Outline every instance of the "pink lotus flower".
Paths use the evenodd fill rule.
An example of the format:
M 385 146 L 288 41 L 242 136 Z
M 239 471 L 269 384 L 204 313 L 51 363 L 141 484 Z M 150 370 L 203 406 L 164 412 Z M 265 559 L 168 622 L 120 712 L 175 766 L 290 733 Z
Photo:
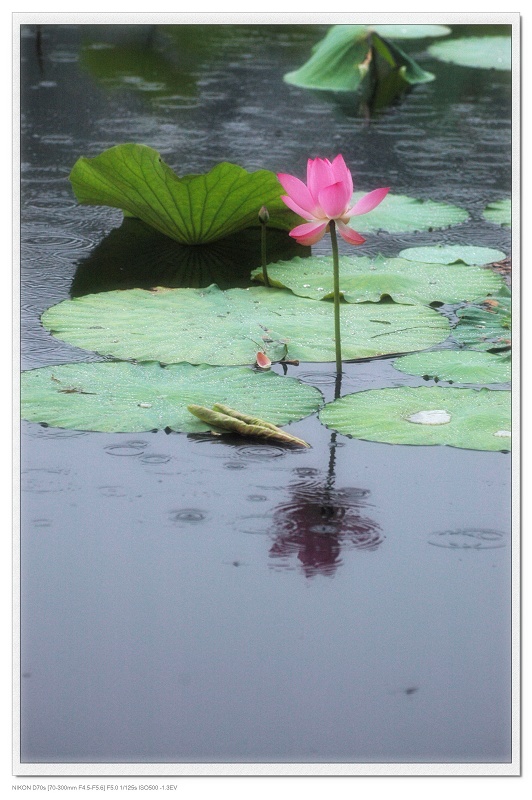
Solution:
M 366 194 L 350 207 L 353 190 L 353 180 L 342 155 L 337 155 L 331 163 L 328 159 L 308 159 L 306 185 L 296 177 L 283 173 L 276 175 L 287 194 L 281 198 L 290 209 L 309 221 L 291 230 L 290 235 L 303 245 L 312 245 L 318 242 L 328 230 L 330 221 L 334 220 L 339 233 L 346 242 L 355 245 L 364 243 L 365 239 L 346 224 L 351 217 L 367 213 L 380 204 L 389 191 L 389 188 L 378 188 Z

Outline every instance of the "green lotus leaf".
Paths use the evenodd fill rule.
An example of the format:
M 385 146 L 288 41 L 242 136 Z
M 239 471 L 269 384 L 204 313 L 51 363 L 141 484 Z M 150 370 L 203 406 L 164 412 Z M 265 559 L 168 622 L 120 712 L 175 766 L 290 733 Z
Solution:
M 379 24 L 370 26 L 371 30 L 375 31 L 381 36 L 390 39 L 412 39 L 435 38 L 449 35 L 452 30 L 448 27 L 443 25 L 427 24 Z
M 287 209 L 281 198 L 283 190 L 275 174 L 264 169 L 251 173 L 236 165 L 224 161 L 205 174 L 179 177 L 163 162 L 158 152 L 144 145 L 134 144 L 122 144 L 109 149 L 94 158 L 79 158 L 69 175 L 77 200 L 82 204 L 110 206 L 121 209 L 128 215 L 136 217 L 177 242 L 187 245 L 205 244 L 258 224 L 258 214 L 263 204 L 268 207 L 270 218 L 269 224 L 275 228 L 289 229 L 300 219 Z
M 453 338 L 465 348 L 482 351 L 505 349 L 511 346 L 511 298 L 500 295 L 496 298 L 488 299 L 483 304 L 470 304 L 457 311 L 458 322 L 452 332 Z
M 363 84 L 385 79 L 387 74 L 393 72 L 399 75 L 404 86 L 433 80 L 434 76 L 424 71 L 408 56 L 395 45 L 383 38 L 377 26 L 370 28 L 360 25 L 335 25 L 330 28 L 323 40 L 317 43 L 309 60 L 297 70 L 285 74 L 284 78 L 286 82 L 303 88 L 332 91 L 350 92 L 357 91 Z M 383 63 L 377 64 L 379 57 L 383 59 Z
M 504 70 L 511 70 L 511 36 L 487 36 L 483 37 L 468 37 L 438 42 L 428 47 L 429 54 L 442 61 L 456 64 L 462 66 L 487 69 Z
M 436 264 L 450 264 L 461 263 L 479 266 L 499 261 L 505 258 L 506 254 L 499 250 L 479 246 L 459 245 L 438 245 L 432 246 L 406 248 L 399 253 L 399 257 L 416 262 L 420 262 Z
M 486 220 L 495 224 L 505 227 L 511 227 L 511 199 L 507 198 L 491 203 L 484 209 L 483 215 Z
M 490 384 L 505 383 L 511 381 L 511 358 L 507 355 L 495 355 L 490 353 L 471 350 L 453 350 L 445 349 L 408 355 L 395 360 L 394 367 L 403 372 L 413 375 L 418 375 L 435 380 L 466 384 Z
M 108 292 L 66 300 L 48 310 L 42 317 L 43 324 L 58 338 L 80 347 L 122 359 L 168 363 L 182 362 L 233 365 L 254 363 L 260 349 L 274 361 L 284 357 L 314 362 L 335 361 L 333 304 L 295 296 L 289 291 L 256 287 L 223 291 L 214 285 L 205 289 L 159 289 L 152 291 L 138 289 Z M 401 306 L 390 303 L 375 304 L 341 305 L 342 354 L 346 360 L 409 352 L 429 347 L 446 339 L 450 330 L 448 320 L 436 311 L 423 306 Z
M 22 417 L 27 420 L 70 429 L 112 432 L 135 432 L 163 429 L 184 432 L 201 432 L 210 428 L 187 410 L 187 405 L 194 404 L 211 406 L 218 402 L 243 409 L 278 425 L 285 425 L 315 412 L 322 401 L 321 393 L 315 388 L 301 383 L 293 378 L 282 377 L 271 371 L 260 373 L 244 367 L 229 368 L 181 364 L 164 367 L 157 363 L 135 364 L 124 362 L 93 362 L 69 364 L 35 369 L 23 373 L 21 379 Z
M 395 302 L 407 304 L 422 303 L 457 303 L 497 293 L 503 285 L 502 279 L 489 270 L 457 263 L 449 265 L 414 262 L 399 258 L 387 258 L 380 256 L 376 258 L 342 256 L 340 260 L 340 290 L 347 303 L 379 302 L 385 296 L 391 297 Z M 282 261 L 268 267 L 268 277 L 272 284 L 290 289 L 294 294 L 318 300 L 333 298 L 333 270 L 332 257 L 322 256 L 312 256 L 305 259 L 297 257 L 288 261 Z M 262 281 L 262 270 L 254 270 L 251 277 Z
M 314 46 L 312 55 L 308 61 L 297 70 L 285 74 L 283 78 L 286 82 L 303 88 L 322 89 L 333 91 L 357 91 L 366 74 L 359 67 L 365 60 L 369 51 L 368 36 L 368 30 L 365 26 L 355 25 L 336 25 L 329 29 L 324 39 Z
M 428 200 L 423 200 L 401 195 L 396 195 L 389 193 L 381 203 L 370 213 L 353 218 L 352 225 L 356 230 L 362 233 L 369 233 L 381 231 L 395 233 L 429 231 L 445 228 L 465 222 L 468 218 L 468 212 L 454 205 Z M 366 193 L 361 191 L 353 194 L 352 205 Z
M 383 443 L 409 445 L 447 445 L 459 448 L 494 451 L 509 450 L 511 441 L 511 392 L 502 390 L 446 388 L 436 387 L 405 387 L 363 391 L 346 396 L 324 406 L 319 415 L 322 422 L 328 427 L 350 437 Z

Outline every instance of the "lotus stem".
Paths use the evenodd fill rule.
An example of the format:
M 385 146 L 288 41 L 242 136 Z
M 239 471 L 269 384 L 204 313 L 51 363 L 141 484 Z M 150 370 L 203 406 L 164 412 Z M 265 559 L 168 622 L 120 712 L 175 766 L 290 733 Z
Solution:
M 267 261 L 266 238 L 266 229 L 269 218 L 269 213 L 266 207 L 262 206 L 259 212 L 259 219 L 261 226 L 261 260 L 264 286 L 271 287 L 267 271 Z
M 338 244 L 335 221 L 331 220 L 329 224 L 330 230 L 333 261 L 334 300 L 334 320 L 335 342 L 337 383 L 341 380 L 342 368 L 341 341 L 340 314 L 340 294 L 339 271 L 339 261 Z

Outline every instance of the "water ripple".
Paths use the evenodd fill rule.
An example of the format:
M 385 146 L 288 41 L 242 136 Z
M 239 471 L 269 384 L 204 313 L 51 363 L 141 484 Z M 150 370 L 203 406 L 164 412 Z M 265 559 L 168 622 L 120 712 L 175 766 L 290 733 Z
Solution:
M 500 548 L 506 546 L 506 537 L 504 533 L 500 531 L 489 529 L 481 529 L 469 528 L 465 529 L 449 530 L 440 532 L 436 532 L 430 535 L 428 543 L 435 546 L 452 549 L 471 549 L 475 550 Z

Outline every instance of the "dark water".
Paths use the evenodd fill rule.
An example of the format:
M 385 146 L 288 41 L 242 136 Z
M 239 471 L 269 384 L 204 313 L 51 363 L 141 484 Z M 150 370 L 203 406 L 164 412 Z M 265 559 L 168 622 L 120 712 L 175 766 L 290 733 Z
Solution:
M 23 423 L 21 445 L 21 762 L 508 762 L 511 758 L 511 536 L 510 455 L 436 447 L 400 447 L 334 437 L 312 416 L 290 427 L 314 446 L 308 451 L 160 432 L 137 435 L 81 433 Z M 21 150 L 22 176 L 21 346 L 23 368 L 100 358 L 50 337 L 38 321 L 43 310 L 73 294 L 142 283 L 144 265 L 126 257 L 128 237 L 120 235 L 120 211 L 76 206 L 67 177 L 76 159 L 129 140 L 150 145 L 180 174 L 208 170 L 219 160 L 302 175 L 307 156 L 343 154 L 361 189 L 391 184 L 395 193 L 456 203 L 470 211 L 469 223 L 435 234 L 370 237 L 363 253 L 396 254 L 402 247 L 435 242 L 478 244 L 510 251 L 509 232 L 481 220 L 485 204 L 510 194 L 511 91 L 509 74 L 441 65 L 424 54 L 426 42 L 405 42 L 405 49 L 438 77 L 367 123 L 354 104 L 284 85 L 282 75 L 302 63 L 326 29 L 322 26 L 215 26 L 174 31 L 151 26 L 61 26 L 22 28 Z M 382 361 L 346 365 L 343 391 L 423 383 Z M 332 365 L 303 364 L 288 373 L 319 387 L 330 400 L 334 389 Z M 157 252 L 153 268 L 167 270 L 164 253 Z

